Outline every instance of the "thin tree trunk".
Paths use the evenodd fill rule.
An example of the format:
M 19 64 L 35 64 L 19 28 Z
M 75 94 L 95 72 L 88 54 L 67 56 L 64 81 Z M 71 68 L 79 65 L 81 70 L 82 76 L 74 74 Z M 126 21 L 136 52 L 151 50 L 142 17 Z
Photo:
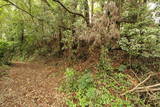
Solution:
M 32 13 L 32 5 L 31 0 L 29 0 L 29 11 L 31 15 Z
M 23 45 L 24 41 L 24 23 L 22 21 L 21 26 L 21 42 Z
M 92 0 L 90 2 L 90 20 L 89 18 L 90 22 L 89 20 L 90 24 L 92 24 L 94 11 L 94 1 Z
M 75 36 L 75 28 L 74 24 L 76 21 L 76 15 L 73 15 L 72 20 L 72 28 L 71 26 L 72 30 L 72 36 Z M 73 8 L 76 9 L 78 4 L 77 5 L 77 1 L 75 0 L 73 2 Z
M 87 26 L 90 26 L 89 19 L 89 4 L 88 0 L 85 0 L 84 3 L 84 12 L 87 23 Z

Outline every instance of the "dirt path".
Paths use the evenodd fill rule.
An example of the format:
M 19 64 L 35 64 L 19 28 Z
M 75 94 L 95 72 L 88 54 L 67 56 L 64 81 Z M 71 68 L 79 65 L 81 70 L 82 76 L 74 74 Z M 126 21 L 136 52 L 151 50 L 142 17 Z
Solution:
M 8 71 L 8 76 L 6 76 L 2 78 L 0 78 L 0 107 L 65 107 L 63 100 L 64 101 L 63 95 L 56 90 L 56 89 L 58 86 L 58 84 L 61 79 L 63 75 L 61 75 L 63 74 L 58 72 L 57 68 L 53 68 L 52 66 L 47 66 L 43 64 L 39 64 L 21 63 L 15 63 L 12 68 Z

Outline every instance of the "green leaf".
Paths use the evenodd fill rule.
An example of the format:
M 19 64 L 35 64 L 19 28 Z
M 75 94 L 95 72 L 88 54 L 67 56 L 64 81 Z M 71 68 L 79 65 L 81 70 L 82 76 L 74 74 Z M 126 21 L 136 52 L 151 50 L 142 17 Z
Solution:
M 118 70 L 121 72 L 124 72 L 127 68 L 127 66 L 125 65 L 120 65 Z

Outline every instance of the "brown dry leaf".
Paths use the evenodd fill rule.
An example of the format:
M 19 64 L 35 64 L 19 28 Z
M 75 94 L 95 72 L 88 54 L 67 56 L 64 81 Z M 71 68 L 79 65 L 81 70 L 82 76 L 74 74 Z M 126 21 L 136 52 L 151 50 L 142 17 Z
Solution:
M 4 79 L 0 81 L 0 107 L 14 107 L 12 106 L 21 107 L 65 107 L 64 98 L 64 94 L 61 93 L 56 90 L 57 87 L 58 89 L 59 82 L 63 76 L 62 72 L 61 72 L 57 73 L 59 69 L 58 67 L 50 67 L 46 66 L 43 64 L 20 63 L 15 63 L 13 67 L 11 69 L 9 73 L 9 77 L 5 78 Z M 56 74 L 57 72 L 56 76 L 52 77 L 47 77 L 47 74 L 50 74 L 51 71 L 54 75 L 55 72 Z

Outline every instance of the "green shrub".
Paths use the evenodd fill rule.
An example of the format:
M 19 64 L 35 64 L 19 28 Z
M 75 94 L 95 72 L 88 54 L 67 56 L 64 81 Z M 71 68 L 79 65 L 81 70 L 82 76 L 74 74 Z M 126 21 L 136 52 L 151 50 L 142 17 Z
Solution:
M 151 19 L 151 11 L 149 11 L 146 5 L 140 6 L 142 5 L 137 6 L 137 8 L 133 7 L 135 6 L 130 4 L 128 7 L 127 6 L 123 15 L 128 19 L 133 21 L 133 23 L 123 23 L 121 26 L 121 39 L 119 40 L 119 44 L 121 48 L 131 55 L 137 56 L 150 57 L 160 57 L 160 27 L 154 24 Z
M 113 67 L 111 65 L 111 60 L 107 55 L 108 50 L 107 49 L 105 46 L 102 46 L 101 49 L 100 58 L 99 59 L 98 68 L 102 71 L 113 71 Z
M 62 90 L 68 93 L 69 92 L 71 92 L 76 91 L 77 87 L 77 82 L 76 78 L 77 80 L 76 76 L 77 78 L 76 70 L 75 70 L 72 68 L 66 68 L 65 73 L 65 79 L 64 83 L 61 88 L 62 88 Z
M 65 94 L 68 94 L 68 96 L 66 100 L 66 104 L 70 107 L 102 107 L 106 105 L 113 107 L 121 107 L 125 106 L 128 107 L 132 107 L 130 101 L 128 101 L 124 100 L 117 96 L 112 94 L 109 90 L 111 88 L 118 91 L 126 90 L 128 88 L 124 88 L 126 87 L 130 84 L 126 82 L 126 76 L 120 73 L 113 75 L 113 78 L 114 78 L 122 84 L 122 86 L 118 86 L 117 85 L 114 80 L 108 77 L 108 75 L 105 71 L 97 74 L 93 75 L 91 71 L 87 70 L 86 70 L 83 72 L 79 72 L 71 68 L 67 68 L 65 74 L 65 79 L 63 87 L 63 91 L 67 93 Z M 124 85 L 125 83 L 125 86 L 123 86 Z
M 132 28 L 134 27 L 129 28 L 128 26 L 133 26 L 132 25 L 124 25 L 124 27 L 125 30 L 128 30 L 129 33 L 125 33 L 125 31 L 122 31 L 122 35 L 126 35 L 128 36 L 124 36 L 120 39 L 119 43 L 120 47 L 131 55 L 138 55 L 146 57 L 160 57 L 160 38 L 159 33 L 160 33 L 158 29 L 159 28 L 155 28 L 145 27 L 140 29 Z M 143 32 L 143 34 L 139 34 L 141 33 Z
M 12 42 L 8 42 L 1 40 L 0 41 L 0 65 L 4 64 L 8 64 L 11 59 L 13 55 L 12 50 L 13 52 L 13 46 L 12 48 L 13 44 Z

